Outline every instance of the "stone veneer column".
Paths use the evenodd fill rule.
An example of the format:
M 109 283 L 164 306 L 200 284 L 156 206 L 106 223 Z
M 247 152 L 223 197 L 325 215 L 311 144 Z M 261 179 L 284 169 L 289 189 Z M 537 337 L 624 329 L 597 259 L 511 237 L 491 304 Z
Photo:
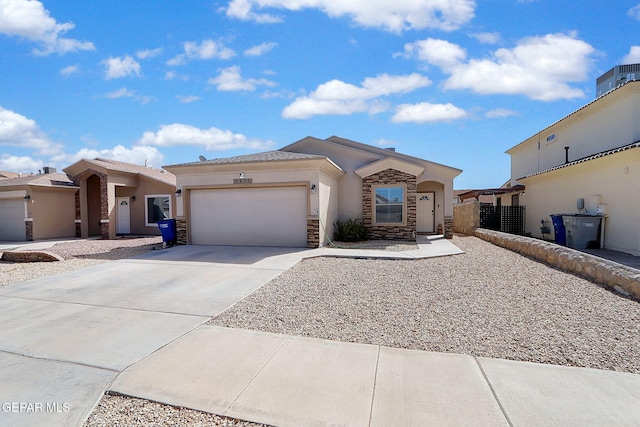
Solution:
M 185 217 L 176 217 L 176 245 L 187 245 L 187 225 Z
M 318 248 L 320 245 L 320 226 L 318 217 L 308 217 L 307 220 L 307 247 L 312 248 Z
M 79 238 L 81 237 L 81 218 L 80 195 L 80 191 L 78 190 L 75 194 L 75 208 L 76 212 L 75 217 L 75 236 Z M 77 185 L 80 185 L 75 181 L 74 179 L 74 183 Z
M 27 241 L 33 241 L 33 220 L 31 219 L 27 219 L 29 220 L 25 220 L 25 236 Z
M 444 237 L 447 239 L 451 239 L 453 238 L 453 234 L 454 224 L 453 217 L 449 216 L 447 216 L 446 218 L 445 216 L 444 233 Z
M 108 176 L 104 174 L 91 169 L 88 169 L 71 178 L 74 184 L 82 188 L 81 181 L 83 178 L 91 175 L 95 175 L 99 178 L 100 186 L 100 201 L 101 235 L 102 239 L 109 239 L 109 229 L 108 198 Z M 78 191 L 76 194 L 76 219 L 81 219 L 80 210 L 81 210 L 80 203 L 80 195 Z M 76 236 L 81 238 L 81 223 L 76 223 Z M 85 192 L 86 190 L 86 180 L 85 182 Z
M 416 231 L 416 218 L 417 210 L 416 205 L 417 187 L 416 176 L 411 175 L 394 169 L 387 169 L 376 174 L 363 178 L 363 221 L 371 239 L 400 240 L 415 240 L 414 232 Z M 402 184 L 406 185 L 406 225 L 373 225 L 373 202 L 372 185 L 391 185 L 398 184 Z

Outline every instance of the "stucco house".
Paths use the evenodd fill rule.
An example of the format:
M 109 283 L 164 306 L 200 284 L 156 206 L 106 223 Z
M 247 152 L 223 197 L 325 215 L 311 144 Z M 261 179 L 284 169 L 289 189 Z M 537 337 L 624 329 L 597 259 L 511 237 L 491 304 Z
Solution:
M 159 235 L 158 221 L 174 217 L 176 211 L 175 198 L 175 176 L 163 170 L 107 159 L 98 158 L 94 159 L 83 159 L 64 169 L 78 188 L 73 206 L 75 211 L 75 236 L 82 237 L 100 236 L 107 239 L 126 234 L 147 235 Z
M 16 174 L 6 174 L 15 177 L 0 179 L 0 241 L 19 241 L 54 238 L 69 237 L 75 235 L 75 195 L 79 188 L 63 173 L 50 173 L 50 168 L 45 168 L 45 174 L 20 176 Z
M 335 221 L 362 217 L 372 238 L 412 240 L 416 233 L 435 233 L 440 230 L 448 237 L 452 236 L 453 180 L 462 170 L 380 148 L 334 136 L 327 139 L 307 137 L 278 150 L 226 158 L 212 159 L 163 167 L 176 176 L 178 242 L 184 244 L 202 244 L 313 247 L 324 245 L 333 238 Z
M 542 219 L 548 221 L 551 213 L 578 213 L 578 199 L 584 200 L 584 211 L 595 215 L 598 211 L 606 213 L 603 244 L 605 248 L 640 256 L 640 81 L 630 80 L 608 92 L 546 128 L 541 130 L 507 151 L 511 158 L 511 185 L 522 184 L 526 187 L 518 202 L 527 206 L 526 230 L 536 237 L 541 237 L 540 224 Z M 510 200 L 504 199 L 503 204 L 508 204 Z

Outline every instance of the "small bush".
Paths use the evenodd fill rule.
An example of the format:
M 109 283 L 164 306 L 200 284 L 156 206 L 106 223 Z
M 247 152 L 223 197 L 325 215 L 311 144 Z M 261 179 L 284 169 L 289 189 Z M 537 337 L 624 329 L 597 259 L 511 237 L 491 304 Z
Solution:
M 347 242 L 352 242 L 368 240 L 368 231 L 366 228 L 362 219 L 348 219 L 344 221 L 336 221 L 335 224 L 336 229 L 335 232 L 335 240 Z

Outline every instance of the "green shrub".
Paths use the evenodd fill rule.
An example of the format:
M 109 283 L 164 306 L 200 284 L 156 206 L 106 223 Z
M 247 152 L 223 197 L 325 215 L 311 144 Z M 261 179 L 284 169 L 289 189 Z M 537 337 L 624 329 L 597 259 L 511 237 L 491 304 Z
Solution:
M 368 240 L 368 231 L 362 219 L 348 219 L 344 221 L 335 221 L 335 240 L 339 241 L 350 242 L 361 241 Z

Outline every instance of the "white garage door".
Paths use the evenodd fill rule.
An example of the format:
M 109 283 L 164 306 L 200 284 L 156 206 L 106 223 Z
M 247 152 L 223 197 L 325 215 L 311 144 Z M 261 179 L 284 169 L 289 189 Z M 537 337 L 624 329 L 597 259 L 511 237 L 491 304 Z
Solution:
M 269 188 L 221 189 L 211 190 L 192 190 L 190 200 L 191 238 L 192 244 L 213 245 L 274 246 L 297 247 L 306 247 L 307 187 L 271 187 Z
M 25 224 L 24 220 L 25 216 L 25 206 L 24 201 L 21 197 L 20 199 L 0 199 L 0 241 L 25 241 L 26 237 L 25 230 Z

